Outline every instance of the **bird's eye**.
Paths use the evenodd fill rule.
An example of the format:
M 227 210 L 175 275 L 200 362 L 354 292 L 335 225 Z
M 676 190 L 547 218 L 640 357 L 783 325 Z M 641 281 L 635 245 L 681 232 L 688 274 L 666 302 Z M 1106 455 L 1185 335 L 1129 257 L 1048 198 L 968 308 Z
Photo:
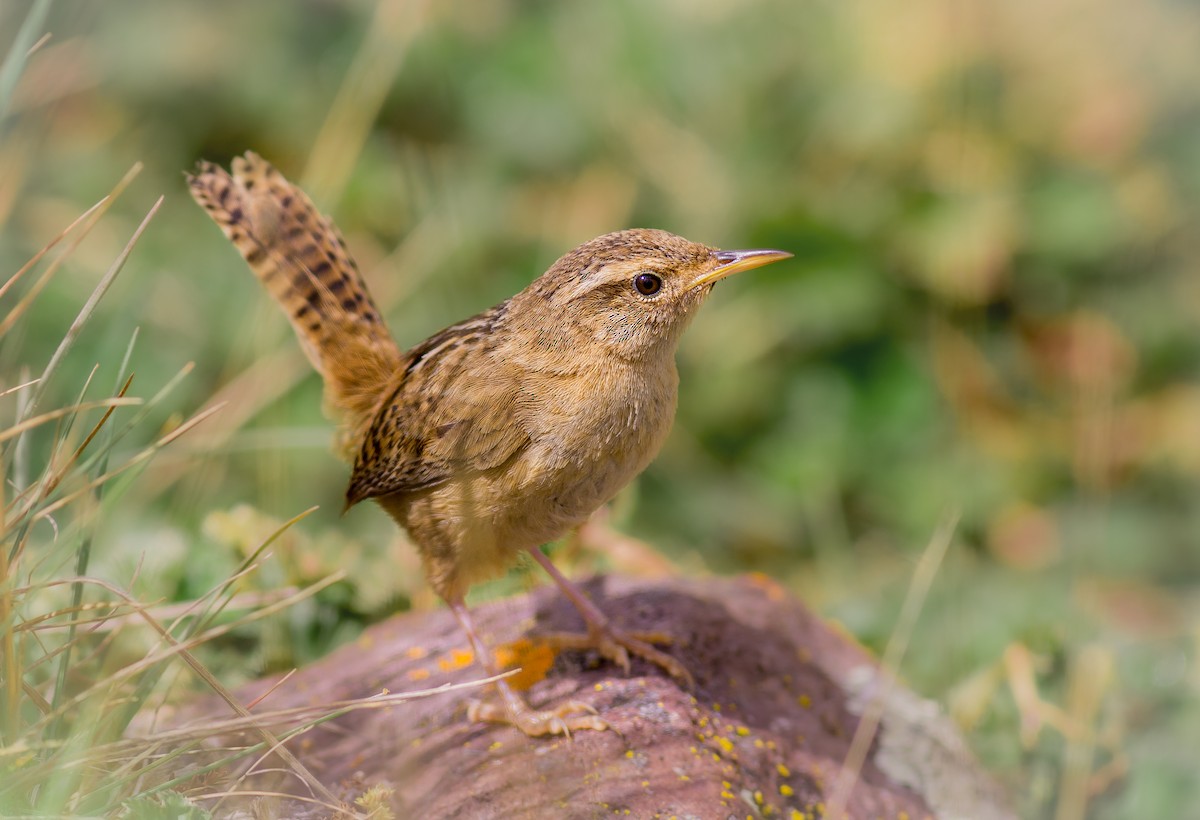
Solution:
M 641 273 L 634 277 L 633 284 L 637 291 L 644 296 L 650 296 L 659 292 L 662 286 L 662 281 L 660 277 L 651 273 Z

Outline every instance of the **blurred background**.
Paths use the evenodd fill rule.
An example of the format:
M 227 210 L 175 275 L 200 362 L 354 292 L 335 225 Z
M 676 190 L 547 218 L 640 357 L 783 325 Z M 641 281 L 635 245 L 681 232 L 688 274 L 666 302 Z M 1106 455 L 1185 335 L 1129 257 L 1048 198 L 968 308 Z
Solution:
M 1200 225 L 1200 6 L 1178 0 L 911 0 L 905 3 L 750 0 L 572 3 L 505 0 L 147 3 L 58 0 L 0 122 L 0 268 L 5 279 L 140 162 L 145 167 L 20 322 L 0 337 L 0 392 L 43 368 L 81 305 L 158 196 L 166 200 L 48 391 L 71 402 L 94 365 L 107 386 L 139 327 L 130 367 L 145 395 L 196 363 L 153 420 L 164 429 L 221 400 L 223 410 L 158 456 L 105 511 L 91 570 L 152 600 L 188 600 L 228 575 L 277 523 L 318 504 L 247 586 L 302 584 L 344 567 L 347 579 L 206 656 L 226 682 L 312 659 L 388 613 L 432 604 L 412 552 L 380 510 L 365 507 L 338 518 L 348 470 L 331 456 L 319 388 L 279 312 L 186 192 L 182 171 L 254 149 L 302 184 L 339 223 L 403 346 L 513 294 L 573 245 L 623 226 L 660 227 L 715 246 L 787 248 L 797 258 L 721 285 L 690 331 L 680 352 L 681 392 L 677 425 L 661 457 L 614 505 L 612 526 L 641 541 L 615 558 L 569 543 L 559 555 L 575 571 L 660 572 L 687 574 L 765 572 L 879 652 L 888 640 L 917 561 L 940 520 L 962 514 L 901 668 L 903 679 L 953 712 L 985 764 L 1016 791 L 1022 817 L 1062 816 L 1065 788 L 1096 818 L 1200 817 L 1196 751 L 1200 736 Z M 8 52 L 32 2 L 0 3 L 0 54 Z M 522 570 L 474 598 L 479 600 L 541 581 Z M 29 292 L 24 280 L 3 301 Z

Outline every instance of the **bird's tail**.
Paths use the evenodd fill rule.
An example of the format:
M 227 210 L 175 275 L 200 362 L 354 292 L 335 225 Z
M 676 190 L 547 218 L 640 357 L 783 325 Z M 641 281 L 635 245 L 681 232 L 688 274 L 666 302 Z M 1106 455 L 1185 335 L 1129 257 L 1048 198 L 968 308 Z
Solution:
M 196 174 L 187 176 L 191 193 L 244 257 L 252 270 L 287 314 L 307 356 L 325 380 L 326 408 L 342 423 L 337 449 L 344 457 L 354 458 L 355 444 L 370 423 L 385 390 L 401 363 L 401 354 L 375 306 L 364 281 L 333 222 L 318 212 L 308 196 L 259 156 L 250 153 L 234 159 L 230 173 L 212 163 L 200 162 Z

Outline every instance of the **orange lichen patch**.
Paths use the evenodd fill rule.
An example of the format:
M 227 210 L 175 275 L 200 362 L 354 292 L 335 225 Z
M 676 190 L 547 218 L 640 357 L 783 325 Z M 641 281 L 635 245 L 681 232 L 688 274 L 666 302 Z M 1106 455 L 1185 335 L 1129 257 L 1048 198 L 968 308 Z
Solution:
M 407 674 L 408 679 L 415 682 L 425 680 L 429 678 L 431 673 L 428 669 L 422 668 L 418 668 L 409 671 Z
M 519 691 L 524 691 L 545 678 L 555 661 L 557 654 L 556 650 L 545 642 L 522 638 L 507 644 L 497 647 L 495 651 L 496 663 L 503 668 L 519 668 L 518 673 L 507 679 L 510 686 Z
M 420 646 L 412 646 L 405 653 L 408 658 L 414 660 L 419 660 L 425 658 L 428 654 L 428 650 Z
M 448 672 L 463 668 L 470 665 L 474 660 L 474 655 L 472 651 L 467 649 L 455 649 L 450 652 L 448 657 L 444 657 L 438 660 L 438 667 L 444 672 Z
M 760 572 L 753 572 L 749 574 L 748 579 L 751 584 L 763 590 L 770 601 L 777 602 L 785 599 L 787 595 L 786 591 L 781 585 L 768 575 Z

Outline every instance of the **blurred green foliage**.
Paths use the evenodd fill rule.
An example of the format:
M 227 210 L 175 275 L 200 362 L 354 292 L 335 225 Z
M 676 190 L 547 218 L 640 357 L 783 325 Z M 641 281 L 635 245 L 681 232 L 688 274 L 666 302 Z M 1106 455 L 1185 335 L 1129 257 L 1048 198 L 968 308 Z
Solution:
M 1024 816 L 1051 815 L 1064 787 L 1064 733 L 1096 746 L 1089 804 L 1093 817 L 1180 817 L 1200 805 L 1194 749 L 1200 727 L 1200 278 L 1200 142 L 1196 79 L 1200 8 L 1174 0 L 850 3 L 741 0 L 580 3 L 451 0 L 447 2 L 152 3 L 59 1 L 18 89 L 0 149 L 0 268 L 11 273 L 139 161 L 146 169 L 17 329 L 0 341 L 0 389 L 13 385 L 23 364 L 38 372 L 83 298 L 157 195 L 168 200 L 52 389 L 72 397 L 95 361 L 113 373 L 135 327 L 142 330 L 133 365 L 140 383 L 156 385 L 195 360 L 175 408 L 184 415 L 219 396 L 232 404 L 173 455 L 164 454 L 113 511 L 93 560 L 123 584 L 144 559 L 138 589 L 187 599 L 241 561 L 224 514 L 244 502 L 279 520 L 320 503 L 279 561 L 277 581 L 299 583 L 345 561 L 356 569 L 336 597 L 291 617 L 290 634 L 253 642 L 261 657 L 303 658 L 345 633 L 346 614 L 366 619 L 426 599 L 416 563 L 380 512 L 364 509 L 337 520 L 346 472 L 329 454 L 318 388 L 276 311 L 184 190 L 181 170 L 253 149 L 305 184 L 342 226 L 401 342 L 407 345 L 518 290 L 565 250 L 601 232 L 636 225 L 665 228 L 713 245 L 785 247 L 797 258 L 721 286 L 680 351 L 681 393 L 677 427 L 664 452 L 622 505 L 622 525 L 692 571 L 761 571 L 777 577 L 878 650 L 887 640 L 919 551 L 947 511 L 962 510 L 959 536 L 927 603 L 902 671 L 919 690 L 952 704 L 987 762 L 1018 790 Z M 1034 681 L 1069 717 L 1021 743 L 1020 730 L 1043 713 L 1007 681 Z M 1094 713 L 1079 705 L 1079 658 L 1096 649 L 1112 666 Z M 0 51 L 6 49 L 30 3 L 0 4 Z

